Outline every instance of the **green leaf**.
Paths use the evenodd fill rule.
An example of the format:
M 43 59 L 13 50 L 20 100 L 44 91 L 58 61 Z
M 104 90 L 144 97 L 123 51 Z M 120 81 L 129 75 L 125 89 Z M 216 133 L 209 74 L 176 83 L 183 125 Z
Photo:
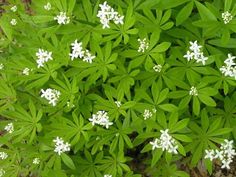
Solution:
M 191 96 L 189 95 L 185 97 L 180 101 L 179 105 L 179 109 L 182 109 L 187 107 L 191 99 Z
M 223 29 L 223 33 L 221 39 L 222 44 L 223 46 L 227 45 L 228 41 L 229 43 L 230 35 L 230 31 L 227 29 Z
M 153 154 L 152 162 L 151 163 L 151 167 L 153 167 L 158 161 L 162 155 L 162 153 L 163 153 L 161 149 L 155 149 L 152 154 Z
M 224 7 L 224 12 L 227 11 L 229 11 L 231 7 L 232 1 L 233 0 L 225 0 Z
M 189 1 L 190 0 L 164 0 L 166 1 L 161 1 L 161 7 L 165 9 L 169 9 L 180 5 Z
M 183 129 L 188 125 L 189 121 L 189 119 L 184 119 L 176 123 L 170 131 L 172 132 L 170 133 L 173 133 Z
M 136 102 L 134 101 L 130 101 L 128 102 L 127 102 L 121 105 L 121 108 L 126 109 L 130 108 L 135 106 Z
M 172 112 L 177 110 L 178 109 L 175 105 L 171 104 L 161 104 L 163 105 L 159 105 L 159 109 L 160 108 L 165 111 Z
M 0 26 L 3 31 L 9 40 L 11 41 L 12 39 L 13 28 L 10 26 L 7 16 L 4 14 L 3 15 L 0 19 Z
M 232 128 L 220 128 L 222 129 L 215 130 L 215 131 L 208 134 L 210 136 L 218 136 L 230 133 L 232 130 Z
M 200 103 L 197 97 L 195 95 L 193 98 L 193 111 L 195 115 L 199 115 L 200 109 Z
M 192 11 L 194 3 L 193 5 L 193 1 L 192 1 L 189 3 L 183 8 L 181 10 L 176 17 L 176 25 L 178 26 L 184 22 L 190 15 Z
M 197 146 L 196 150 L 194 150 L 192 159 L 191 163 L 195 166 L 202 157 L 203 151 L 203 143 L 201 143 Z
M 162 43 L 158 45 L 153 49 L 152 50 L 151 52 L 154 53 L 159 53 L 164 52 L 170 47 L 171 43 L 169 42 L 162 42 Z
M 46 15 L 39 15 L 37 16 L 33 16 L 32 18 L 35 23 L 44 23 L 49 22 L 54 20 L 52 16 Z
M 75 170 L 76 168 L 72 160 L 67 154 L 63 153 L 61 155 L 62 160 L 65 164 L 65 165 L 71 169 Z
M 209 106 L 215 107 L 216 105 L 216 103 L 210 96 L 202 94 L 199 94 L 198 96 L 200 100 L 200 101 Z
M 158 99 L 157 104 L 160 104 L 162 102 L 166 99 L 169 92 L 169 90 L 170 89 L 166 88 L 165 89 L 161 91 Z
M 206 109 L 203 109 L 201 113 L 201 122 L 202 128 L 206 133 L 209 126 L 209 118 L 208 118 Z
M 176 99 L 184 97 L 187 95 L 188 95 L 188 91 L 172 91 L 174 92 L 170 92 L 168 95 L 169 98 L 172 98 Z
M 202 4 L 200 2 L 196 1 L 195 2 L 195 3 L 197 7 L 202 20 L 210 20 L 217 21 L 217 19 L 211 11 Z
M 68 13 L 71 14 L 72 14 L 74 7 L 76 3 L 76 0 L 70 0 L 68 6 Z
M 192 139 L 189 137 L 185 135 L 179 134 L 175 134 L 171 135 L 176 139 L 184 142 L 192 142 Z

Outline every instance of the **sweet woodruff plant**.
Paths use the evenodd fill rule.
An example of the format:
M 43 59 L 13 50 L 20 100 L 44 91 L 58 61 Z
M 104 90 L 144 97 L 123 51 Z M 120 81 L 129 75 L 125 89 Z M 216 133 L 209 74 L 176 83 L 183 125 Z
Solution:
M 217 165 L 226 170 L 232 169 L 235 155 L 236 119 L 236 41 L 235 37 L 236 27 L 236 0 L 210 0 L 206 1 L 194 0 L 122 0 L 118 1 L 108 0 L 41 0 L 25 2 L 18 0 L 10 0 L 1 6 L 0 33 L 0 176 L 15 177 L 21 176 L 56 177 L 137 177 L 146 176 L 183 177 L 191 176 L 187 172 L 201 164 L 209 175 L 214 175 Z

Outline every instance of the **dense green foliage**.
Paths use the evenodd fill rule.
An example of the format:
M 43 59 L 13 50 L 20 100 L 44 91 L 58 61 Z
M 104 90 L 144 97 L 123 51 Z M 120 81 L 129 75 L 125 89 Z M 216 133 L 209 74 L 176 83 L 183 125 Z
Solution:
M 128 177 L 140 177 L 146 175 L 157 177 L 185 177 L 191 175 L 179 168 L 180 161 L 191 168 L 202 162 L 210 175 L 214 171 L 212 161 L 205 157 L 206 150 L 219 148 L 224 139 L 232 140 L 236 139 L 236 74 L 235 63 L 226 71 L 225 60 L 236 55 L 236 17 L 236 0 L 107 0 L 107 2 L 120 16 L 124 16 L 123 22 L 110 22 L 109 27 L 104 27 L 97 15 L 103 0 L 34 0 L 26 5 L 20 0 L 10 0 L 10 3 L 2 6 L 4 11 L 0 18 L 1 37 L 0 42 L 0 111 L 1 119 L 0 152 L 6 152 L 9 157 L 0 159 L 0 175 L 11 177 L 17 176 L 68 177 Z M 167 129 L 177 149 L 165 149 L 152 146 Z M 59 137 L 70 144 L 70 148 L 59 154 L 55 149 L 55 137 Z M 76 38 L 82 45 L 82 57 L 70 58 Z M 39 67 L 39 48 L 50 53 L 47 60 Z M 198 41 L 200 55 L 189 54 L 190 59 L 185 58 L 187 51 L 195 51 L 193 41 Z M 65 24 L 58 24 L 56 17 L 60 12 L 65 12 L 67 17 Z M 44 95 L 50 87 L 56 99 L 52 101 Z M 97 123 L 92 118 L 98 118 L 99 110 L 105 120 Z M 85 58 L 95 56 L 88 63 Z M 224 19 L 222 13 L 229 12 Z

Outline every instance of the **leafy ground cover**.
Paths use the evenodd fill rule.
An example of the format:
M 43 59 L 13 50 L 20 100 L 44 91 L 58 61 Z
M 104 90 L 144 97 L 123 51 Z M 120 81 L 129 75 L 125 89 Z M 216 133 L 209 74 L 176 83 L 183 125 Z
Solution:
M 0 32 L 0 113 L 1 119 L 0 130 L 0 176 L 78 177 L 153 177 L 222 176 L 235 176 L 235 165 L 236 111 L 236 59 L 235 55 L 236 0 L 145 0 L 109 0 L 105 1 L 95 0 L 45 0 L 30 1 L 10 0 L 1 2 Z

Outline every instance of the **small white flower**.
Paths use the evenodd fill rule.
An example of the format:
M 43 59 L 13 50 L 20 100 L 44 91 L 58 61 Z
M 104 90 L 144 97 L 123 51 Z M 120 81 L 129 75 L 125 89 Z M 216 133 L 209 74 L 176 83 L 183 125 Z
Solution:
M 206 155 L 205 156 L 204 158 L 207 159 L 208 157 L 211 161 L 215 158 L 214 151 L 215 150 L 205 150 Z
M 234 60 L 235 60 L 236 57 L 231 55 L 232 54 L 228 54 L 228 58 L 223 62 L 228 66 L 231 66 L 236 65 Z
M 194 52 L 195 54 L 200 52 L 200 48 L 202 48 L 202 46 L 198 45 L 197 41 L 192 42 L 191 40 L 190 42 L 190 50 Z
M 221 151 L 220 151 L 216 149 L 215 152 L 215 156 L 214 157 L 215 159 L 220 158 L 218 159 L 223 160 L 224 156 L 223 157 L 224 154 L 223 153 L 225 152 Z
M 4 66 L 1 62 L 0 64 L 0 69 L 1 71 L 4 67 Z
M 0 159 L 4 160 L 5 159 L 8 157 L 8 154 L 4 152 L 0 152 Z
M 42 49 L 39 49 L 37 53 L 36 51 L 36 54 L 37 58 L 38 58 L 36 62 L 37 62 L 38 65 L 36 66 L 39 68 L 44 66 L 44 63 L 48 62 L 49 60 L 53 60 L 52 56 L 51 56 L 52 54 L 53 53 Z
M 87 50 L 86 49 L 85 54 L 83 60 L 84 61 L 89 63 L 93 63 L 92 62 L 95 57 L 96 56 L 94 56 Z
M 55 147 L 54 152 L 58 153 L 58 155 L 61 155 L 62 153 L 70 151 L 70 146 L 71 146 L 68 142 L 64 143 L 64 140 L 62 138 L 58 137 L 57 137 L 52 141 L 55 143 Z
M 2 177 L 5 173 L 6 172 L 2 169 L 0 169 L 0 177 Z
M 12 7 L 11 6 L 11 11 L 16 12 L 17 10 L 17 6 L 16 5 Z
M 106 174 L 105 173 L 104 177 L 112 177 L 112 175 Z
M 148 39 L 144 38 L 143 40 L 139 39 L 138 38 L 139 46 L 138 52 L 140 52 L 144 53 L 149 47 L 149 43 L 145 41 Z
M 232 14 L 227 11 L 223 13 L 222 14 L 222 18 L 225 24 L 229 23 L 233 18 Z
M 33 160 L 33 164 L 39 165 L 38 164 L 40 163 L 40 159 L 38 158 L 34 158 Z
M 159 65 L 154 65 L 153 68 L 154 71 L 157 72 L 161 72 L 162 68 L 162 65 L 157 64 Z
M 15 26 L 17 24 L 17 20 L 15 19 L 13 19 L 10 21 L 11 25 Z
M 156 138 L 155 140 L 150 142 L 150 143 L 152 146 L 152 150 L 157 149 L 155 148 L 160 148 L 159 143 L 160 145 L 160 140 Z
M 89 121 L 92 122 L 93 127 L 95 124 L 96 124 L 104 126 L 108 129 L 110 125 L 114 125 L 112 124 L 114 123 L 109 121 L 109 116 L 108 118 L 107 112 L 103 111 L 98 111 L 97 113 L 92 115 L 92 118 L 89 118 Z
M 230 166 L 229 166 L 232 161 L 231 159 L 231 161 L 224 159 L 222 160 L 222 164 L 221 168 L 231 169 L 230 168 Z
M 115 101 L 116 106 L 119 108 L 121 106 L 121 102 L 119 101 Z
M 4 129 L 5 130 L 9 133 L 10 133 L 10 134 L 14 132 L 14 128 L 13 123 L 10 123 L 6 125 Z
M 204 66 L 205 64 L 208 59 L 208 57 L 205 57 L 202 52 L 200 53 L 199 54 L 198 58 L 195 58 L 197 63 L 201 62 Z
M 183 56 L 185 58 L 189 61 L 193 59 L 194 55 L 195 54 L 189 51 L 187 51 L 187 54 Z
M 45 90 L 41 89 L 41 97 L 47 99 L 52 106 L 56 106 L 56 105 L 61 94 L 60 91 L 53 89 L 49 88 Z
M 51 10 L 51 5 L 48 1 L 46 5 L 44 5 L 44 9 L 48 11 Z
M 153 115 L 151 111 L 147 109 L 145 109 L 143 114 L 144 120 L 151 118 Z
M 196 96 L 198 96 L 198 92 L 196 87 L 192 86 L 189 92 L 189 95 Z
M 124 16 L 118 15 L 114 17 L 114 23 L 117 24 L 122 24 L 123 25 L 124 24 L 123 19 L 124 21 Z
M 58 14 L 55 18 L 54 16 L 54 20 L 57 20 L 58 24 L 61 24 L 59 25 L 63 24 L 64 24 L 64 25 L 69 23 L 70 22 L 70 18 L 66 16 L 66 13 L 64 12 L 60 12 L 59 15 Z
M 30 69 L 26 67 L 26 68 L 23 69 L 22 74 L 25 75 L 29 75 Z

